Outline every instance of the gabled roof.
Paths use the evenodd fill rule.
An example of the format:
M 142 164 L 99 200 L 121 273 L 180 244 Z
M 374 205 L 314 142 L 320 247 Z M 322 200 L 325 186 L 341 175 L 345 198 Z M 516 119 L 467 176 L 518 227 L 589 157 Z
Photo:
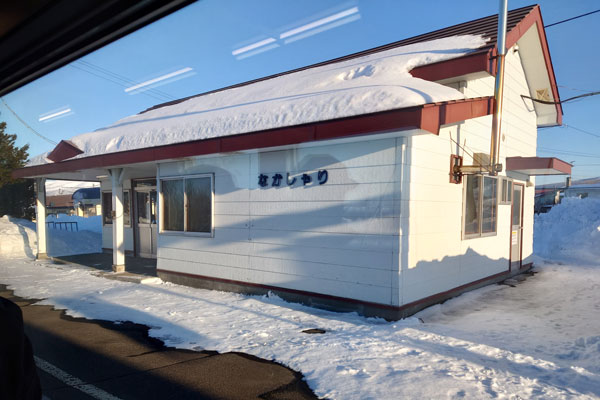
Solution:
M 53 152 L 58 162 L 27 167 L 12 173 L 17 177 L 28 177 L 89 168 L 99 168 L 189 156 L 294 144 L 330 138 L 414 128 L 428 130 L 437 134 L 440 125 L 491 114 L 491 98 L 463 99 L 458 91 L 426 81 L 437 81 L 473 73 L 485 72 L 493 75 L 497 16 L 493 15 L 325 62 L 155 106 L 137 115 L 126 118 L 107 128 L 73 138 L 71 142 L 61 142 Z M 301 83 L 298 93 L 282 97 L 280 91 L 276 94 L 281 82 L 296 82 L 298 78 L 318 76 L 321 81 L 316 82 L 315 88 L 309 95 L 328 93 L 337 90 L 345 95 L 356 89 L 346 82 L 354 79 L 359 99 L 374 99 L 374 91 L 364 92 L 365 88 L 403 88 L 408 90 L 391 95 L 392 102 L 384 106 L 375 101 L 364 111 L 350 107 L 339 107 L 324 117 L 292 118 L 280 118 L 276 111 L 282 98 L 293 98 L 301 100 L 307 96 Z M 551 83 L 553 98 L 558 100 L 558 94 L 547 47 L 539 6 L 530 6 L 508 12 L 507 48 L 516 43 L 536 25 L 540 46 L 547 71 L 547 80 Z M 257 119 L 241 127 L 223 123 L 216 114 L 216 128 L 201 119 L 215 110 L 228 110 L 254 103 L 244 100 L 253 91 L 266 91 L 268 106 L 250 113 L 242 107 L 233 120 L 251 117 Z M 384 64 L 380 61 L 392 57 L 401 57 L 416 49 L 422 56 L 410 69 L 389 72 L 393 64 Z M 179 121 L 177 129 L 204 129 L 205 132 L 177 141 L 172 138 L 173 127 L 151 125 L 156 121 Z M 141 145 L 118 147 L 127 140 L 133 125 L 146 135 Z M 85 141 L 105 135 L 105 147 L 91 151 Z M 367 80 L 380 71 L 387 72 L 383 85 Z M 404 79 L 421 78 L 410 82 L 414 87 L 398 81 L 399 76 Z M 235 98 L 237 102 L 233 105 L 222 102 L 224 97 Z M 560 106 L 555 106 L 558 123 L 562 114 Z M 323 104 L 329 104 L 331 98 L 318 99 Z M 80 152 L 84 153 L 71 159 L 69 154 Z M 275 120 L 271 125 L 262 123 L 270 118 Z M 191 124 L 191 115 L 200 119 Z M 443 55 L 433 49 L 446 49 Z M 162 134 L 167 140 L 156 142 Z M 221 129 L 221 134 L 215 134 L 213 129 Z M 338 104 L 347 104 L 348 97 Z

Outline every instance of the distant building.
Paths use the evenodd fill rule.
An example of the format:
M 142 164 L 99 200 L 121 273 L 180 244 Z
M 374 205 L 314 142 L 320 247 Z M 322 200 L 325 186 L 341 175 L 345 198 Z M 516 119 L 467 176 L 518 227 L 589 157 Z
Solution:
M 75 212 L 76 215 L 86 217 L 101 215 L 101 192 L 99 187 L 93 187 L 91 188 L 82 188 L 75 191 L 72 196 L 72 201 Z
M 573 185 L 565 189 L 565 197 L 569 197 L 588 198 L 586 197 L 595 198 L 600 198 L 600 183 L 595 183 L 593 184 L 579 184 Z
M 70 194 L 60 194 L 56 195 L 48 196 L 47 195 L 46 200 L 47 213 L 56 215 L 60 214 L 73 215 L 74 211 L 72 195 Z

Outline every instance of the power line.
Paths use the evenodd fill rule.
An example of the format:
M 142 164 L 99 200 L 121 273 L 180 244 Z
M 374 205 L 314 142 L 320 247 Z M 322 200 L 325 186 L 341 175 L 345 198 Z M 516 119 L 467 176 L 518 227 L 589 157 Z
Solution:
M 572 129 L 582 133 L 587 134 L 594 137 L 600 138 L 600 135 L 578 128 L 575 127 L 570 125 L 564 124 L 564 127 Z
M 592 92 L 583 94 L 569 98 L 559 101 L 548 101 L 536 99 L 529 96 L 523 95 L 521 95 L 522 98 L 531 99 L 529 100 L 543 104 L 553 105 L 565 103 L 576 99 L 593 96 L 598 95 L 600 94 L 600 91 L 595 91 L 597 92 Z
M 567 151 L 556 149 L 542 147 L 538 147 L 538 148 L 541 152 L 548 153 L 555 153 L 563 155 L 569 155 L 578 157 L 591 158 L 600 159 L 600 155 L 596 155 L 587 153 L 582 153 Z
M 6 102 L 1 96 L 0 99 L 4 104 L 9 111 L 25 126 L 35 134 L 44 140 L 54 145 L 58 145 L 56 144 L 58 143 L 41 134 L 34 129 L 21 118 L 19 116 Z
M 84 60 L 78 60 L 77 63 L 82 65 L 88 68 L 93 69 L 101 73 L 103 73 L 123 82 L 128 86 L 133 86 L 139 84 L 139 82 L 134 81 L 124 76 L 119 74 L 100 66 Z M 169 100 L 176 100 L 173 96 L 161 90 L 155 88 L 151 88 L 146 90 L 166 98 Z
M 562 88 L 570 90 L 582 92 L 589 93 L 589 89 L 580 89 L 567 86 L 563 85 L 556 85 L 560 88 Z
M 596 13 L 600 12 L 600 9 L 594 11 L 583 14 L 573 17 L 560 21 L 550 24 L 544 26 L 544 28 L 546 28 L 561 24 L 566 22 L 574 20 L 580 18 Z
M 88 69 L 84 68 L 80 65 L 76 65 L 73 63 L 68 65 L 71 67 L 87 73 L 108 81 L 113 83 L 119 86 L 126 88 L 130 86 L 129 84 L 122 82 L 125 80 L 122 78 L 115 78 L 117 77 L 112 78 L 102 75 L 98 72 L 95 72 Z M 159 101 L 164 102 L 166 97 L 167 101 L 174 100 L 172 96 L 160 94 L 160 93 L 156 94 L 153 89 L 141 92 L 143 94 L 153 98 Z M 115 79 L 117 79 L 122 80 L 120 82 Z

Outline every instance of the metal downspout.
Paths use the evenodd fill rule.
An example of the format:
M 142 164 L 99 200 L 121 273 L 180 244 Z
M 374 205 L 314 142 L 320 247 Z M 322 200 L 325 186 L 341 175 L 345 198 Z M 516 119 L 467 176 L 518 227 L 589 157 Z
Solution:
M 499 162 L 499 146 L 501 127 L 503 100 L 504 79 L 506 44 L 507 16 L 507 0 L 500 0 L 498 19 L 497 47 L 496 64 L 496 75 L 494 93 L 494 108 L 491 134 L 489 162 L 485 165 L 454 165 L 451 169 L 451 173 L 458 179 L 461 175 L 468 174 L 477 174 L 488 173 L 491 175 L 497 175 L 497 173 L 502 171 L 503 167 Z
M 502 166 L 499 162 L 499 146 L 501 130 L 503 103 L 504 75 L 505 69 L 506 39 L 507 17 L 507 0 L 500 0 L 498 20 L 497 49 L 497 64 L 495 85 L 494 94 L 494 111 L 492 123 L 492 127 L 490 149 L 490 174 L 493 175 L 502 171 Z

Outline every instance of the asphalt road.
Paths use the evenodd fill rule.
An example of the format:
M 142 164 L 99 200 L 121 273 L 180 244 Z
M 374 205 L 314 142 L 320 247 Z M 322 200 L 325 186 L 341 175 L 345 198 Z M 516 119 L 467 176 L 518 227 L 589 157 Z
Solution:
M 240 353 L 230 353 L 220 354 L 209 351 L 196 352 L 166 348 L 159 340 L 148 338 L 148 327 L 131 323 L 116 324 L 108 321 L 93 321 L 70 317 L 47 306 L 31 305 L 36 301 L 16 297 L 1 284 L 0 295 L 18 304 L 22 309 L 26 332 L 32 343 L 44 395 L 48 399 L 166 399 L 312 399 L 317 398 L 302 379 L 302 375 L 279 364 Z

